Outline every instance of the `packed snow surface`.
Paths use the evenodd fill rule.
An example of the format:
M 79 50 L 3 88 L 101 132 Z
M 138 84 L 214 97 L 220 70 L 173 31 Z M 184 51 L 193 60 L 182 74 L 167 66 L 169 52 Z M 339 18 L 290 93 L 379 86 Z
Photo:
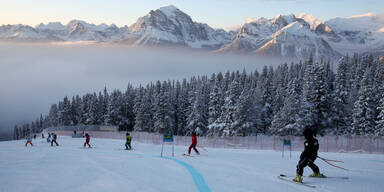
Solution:
M 286 154 L 284 159 L 279 151 L 236 149 L 219 149 L 207 148 L 208 152 L 199 147 L 201 155 L 192 157 L 181 156 L 188 148 L 184 146 L 175 146 L 175 157 L 171 157 L 171 146 L 165 146 L 165 155 L 170 158 L 160 158 L 161 145 L 156 145 L 133 142 L 133 151 L 124 151 L 124 140 L 98 139 L 91 138 L 92 149 L 82 149 L 84 138 L 75 139 L 67 137 L 58 137 L 59 147 L 52 147 L 42 139 L 33 140 L 34 147 L 24 147 L 25 141 L 16 141 L 0 142 L 0 192 L 35 191 L 41 192 L 50 191 L 90 191 L 94 192 L 117 191 L 138 191 L 142 192 L 155 191 L 184 191 L 229 191 L 233 192 L 244 191 L 283 191 L 287 192 L 308 191 L 366 191 L 382 191 L 384 174 L 384 155 L 369 154 L 320 153 L 319 155 L 325 158 L 342 160 L 341 166 L 351 170 L 345 171 L 330 166 L 320 160 L 315 161 L 325 175 L 337 177 L 348 177 L 348 179 L 327 178 L 323 179 L 309 178 L 305 177 L 303 181 L 317 187 L 314 189 L 277 179 L 278 174 L 295 175 L 295 167 L 299 158 L 300 152 L 292 152 L 292 159 Z M 311 169 L 305 168 L 304 175 L 311 175 Z

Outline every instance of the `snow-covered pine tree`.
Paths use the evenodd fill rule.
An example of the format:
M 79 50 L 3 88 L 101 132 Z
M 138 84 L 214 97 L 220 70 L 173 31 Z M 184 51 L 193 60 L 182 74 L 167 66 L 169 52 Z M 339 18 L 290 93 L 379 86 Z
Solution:
M 177 116 L 177 125 L 175 134 L 180 135 L 185 135 L 186 133 L 187 120 L 190 106 L 190 104 L 188 96 L 188 84 L 186 79 L 183 79 L 181 86 L 179 95 L 177 99 L 178 106 L 177 111 L 178 115 Z
M 254 127 L 254 120 L 251 115 L 257 111 L 253 111 L 254 107 L 250 91 L 245 84 L 245 87 L 241 93 L 239 97 L 233 117 L 234 121 L 231 125 L 231 129 L 234 135 L 245 136 L 249 135 Z
M 375 110 L 373 93 L 372 86 L 372 76 L 371 69 L 369 66 L 365 71 L 361 84 L 358 96 L 358 98 L 354 104 L 353 115 L 352 113 L 353 119 L 351 134 L 358 135 L 372 134 L 374 133 L 375 125 Z
M 19 140 L 20 136 L 19 134 L 19 130 L 17 125 L 15 125 L 14 130 L 13 140 Z
M 57 104 L 52 104 L 49 112 L 49 126 L 58 126 L 59 122 L 58 108 Z
M 313 59 L 312 54 L 307 62 L 306 61 L 305 67 L 305 71 L 303 79 L 304 83 L 303 87 L 301 107 L 300 114 L 300 118 L 298 121 L 298 132 L 301 133 L 305 127 L 309 127 L 316 126 L 316 122 L 318 122 L 319 116 L 319 110 L 317 106 L 316 107 L 316 102 L 319 97 L 317 93 L 319 88 L 319 84 L 316 84 L 318 79 L 317 75 L 318 76 L 315 64 L 313 63 Z
M 215 124 L 214 123 L 221 114 L 221 108 L 223 104 L 223 96 L 220 84 L 222 83 L 216 78 L 215 77 L 213 84 L 213 86 L 209 95 L 208 118 L 208 129 L 209 129 L 207 133 L 209 135 L 215 135 L 215 129 L 211 129 L 211 125 Z
M 170 95 L 169 88 L 167 82 L 164 81 L 161 85 L 159 93 L 156 95 L 154 109 L 154 131 L 158 133 L 163 133 L 166 131 L 173 131 L 174 129 L 174 121 L 173 116 L 174 110 L 170 102 Z
M 195 90 L 195 95 L 192 103 L 187 121 L 186 131 L 186 135 L 191 135 L 193 131 L 195 131 L 199 134 L 205 134 L 207 130 L 207 126 L 208 122 L 207 121 L 208 115 L 207 108 L 205 100 L 207 99 L 205 94 L 204 93 L 204 86 L 203 84 L 200 80 Z
M 147 89 L 142 91 L 144 92 L 143 93 L 138 93 L 140 94 L 136 97 L 136 101 L 139 103 L 135 103 L 135 115 L 136 113 L 135 119 L 135 123 L 134 130 L 136 131 L 151 132 L 153 128 L 153 124 L 152 117 L 153 116 L 152 111 L 151 105 L 152 97 L 152 89 L 148 86 L 147 85 Z M 142 94 L 142 98 L 139 98 L 139 95 L 140 95 Z
M 273 104 L 272 89 L 272 82 L 274 71 L 273 73 L 273 68 L 269 68 L 265 66 L 262 73 L 259 78 L 259 81 L 257 89 L 259 96 L 258 104 L 262 107 L 261 110 L 260 117 L 261 123 L 257 126 L 262 129 L 264 134 L 267 134 L 269 131 L 273 116 L 273 107 L 272 102 Z
M 335 125 L 334 134 L 341 135 L 347 133 L 349 128 L 351 124 L 351 115 L 352 109 L 348 106 L 350 106 L 349 101 L 350 95 L 349 78 L 348 57 L 344 57 L 339 63 L 335 80 L 334 103 L 334 116 L 333 120 Z
M 376 123 L 375 135 L 383 137 L 384 135 L 384 93 L 382 93 L 381 96 L 381 98 L 378 104 L 377 111 L 379 111 Z M 383 88 L 381 89 L 384 89 L 384 85 L 383 83 Z
M 231 130 L 232 124 L 235 121 L 234 116 L 238 99 L 241 93 L 240 87 L 239 80 L 238 76 L 236 75 L 233 80 L 228 89 L 225 98 L 224 103 L 221 109 L 221 114 L 219 118 L 210 126 L 210 129 L 214 128 L 215 135 L 231 136 L 235 134 L 234 133 L 232 129 Z
M 69 101 L 68 97 L 64 97 L 63 102 L 61 102 L 61 104 L 59 108 L 60 109 L 59 114 L 59 120 L 61 124 L 61 125 L 66 126 L 72 125 L 71 116 L 71 108 L 70 99 Z

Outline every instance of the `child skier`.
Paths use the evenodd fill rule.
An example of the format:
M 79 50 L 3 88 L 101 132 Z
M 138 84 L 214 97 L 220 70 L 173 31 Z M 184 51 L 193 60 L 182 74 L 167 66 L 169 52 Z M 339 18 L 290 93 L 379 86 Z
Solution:
M 32 147 L 33 146 L 32 141 L 32 139 L 30 135 L 29 135 L 26 137 L 27 141 L 25 145 L 26 148 L 29 143 Z
M 188 151 L 188 155 L 190 155 L 191 151 L 192 147 L 198 156 L 200 154 L 198 150 L 196 148 L 197 143 L 197 139 L 196 132 L 192 132 L 192 143 L 189 148 Z
M 60 145 L 56 142 L 57 136 L 55 133 L 50 134 L 52 135 L 51 147 L 52 145 L 53 147 L 53 143 L 55 143 L 57 147 L 58 146 Z
M 51 142 L 51 133 L 48 132 L 47 141 L 48 143 Z
M 305 140 L 304 144 L 305 148 L 301 155 L 300 154 L 300 159 L 297 166 L 296 174 L 296 178 L 293 179 L 293 181 L 298 182 L 302 182 L 302 178 L 304 167 L 309 166 L 313 171 L 314 173 L 309 177 L 324 177 L 324 175 L 320 173 L 319 167 L 315 165 L 314 162 L 316 160 L 319 147 L 319 145 L 318 140 L 313 137 L 314 133 L 311 128 L 306 128 L 303 132 L 303 134 L 306 140 Z
M 88 133 L 85 134 L 86 140 L 84 144 L 84 149 L 86 146 L 87 145 L 88 145 L 90 149 L 91 148 L 92 148 L 90 144 L 89 145 L 90 139 L 90 137 Z
M 125 145 L 126 149 L 124 150 L 130 150 L 131 148 L 131 142 L 132 138 L 130 134 L 131 133 L 126 133 L 126 141 Z

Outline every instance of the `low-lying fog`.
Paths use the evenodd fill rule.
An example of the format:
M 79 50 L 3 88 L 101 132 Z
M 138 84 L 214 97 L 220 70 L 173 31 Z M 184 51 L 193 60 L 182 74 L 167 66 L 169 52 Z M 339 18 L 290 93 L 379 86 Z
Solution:
M 283 62 L 278 60 L 272 60 L 251 56 L 239 56 L 199 52 L 188 50 L 181 51 L 158 48 L 154 49 L 122 46 L 123 45 L 79 44 L 73 45 L 47 44 L 22 44 L 0 43 L 0 135 L 13 130 L 14 125 L 34 120 L 40 113 L 47 114 L 51 104 L 56 103 L 65 96 L 81 95 L 88 92 L 97 92 L 102 90 L 105 85 L 109 91 L 116 89 L 125 89 L 129 82 L 136 86 L 157 80 L 180 79 L 197 75 L 203 75 L 220 72 L 245 69 L 249 72 L 256 69 L 260 71 L 264 65 L 271 65 L 275 66 Z

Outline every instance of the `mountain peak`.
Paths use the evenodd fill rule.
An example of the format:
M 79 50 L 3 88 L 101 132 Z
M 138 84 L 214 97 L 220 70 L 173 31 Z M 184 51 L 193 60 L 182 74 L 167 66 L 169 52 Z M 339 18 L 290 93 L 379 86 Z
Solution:
M 317 18 L 310 14 L 305 13 L 301 13 L 295 16 L 298 18 L 301 18 L 302 19 L 310 25 L 312 30 L 314 30 L 318 27 L 317 26 L 324 23 L 323 21 Z
M 176 11 L 180 11 L 178 8 L 173 5 L 170 5 L 168 6 L 161 7 L 157 10 L 159 10 L 165 14 L 165 15 L 169 17 L 169 16 L 173 16 Z

